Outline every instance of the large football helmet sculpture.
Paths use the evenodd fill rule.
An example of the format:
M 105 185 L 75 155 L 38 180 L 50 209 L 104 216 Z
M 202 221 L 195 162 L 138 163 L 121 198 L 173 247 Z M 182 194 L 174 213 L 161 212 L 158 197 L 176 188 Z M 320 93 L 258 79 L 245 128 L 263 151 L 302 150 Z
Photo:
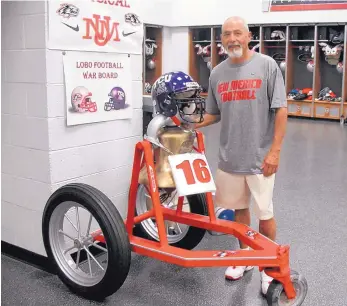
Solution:
M 152 143 L 163 148 L 163 146 L 160 141 L 164 129 L 167 136 L 176 128 L 175 136 L 184 138 L 189 134 L 193 134 L 190 128 L 190 124 L 202 122 L 205 111 L 205 100 L 200 95 L 202 88 L 191 76 L 181 71 L 175 71 L 166 73 L 159 77 L 152 86 L 151 90 L 151 94 L 153 106 L 153 117 L 148 126 L 144 137 Z M 178 136 L 181 132 L 182 136 Z
M 96 112 L 97 110 L 97 106 L 96 102 L 93 102 L 91 98 L 92 94 L 86 87 L 82 86 L 75 87 L 71 94 L 71 102 L 73 111 L 78 112 Z
M 167 117 L 172 117 L 177 115 L 178 119 L 182 122 L 191 123 L 202 122 L 205 109 L 205 100 L 200 95 L 202 87 L 187 74 L 181 71 L 165 73 L 154 82 L 151 93 L 155 114 L 161 114 Z

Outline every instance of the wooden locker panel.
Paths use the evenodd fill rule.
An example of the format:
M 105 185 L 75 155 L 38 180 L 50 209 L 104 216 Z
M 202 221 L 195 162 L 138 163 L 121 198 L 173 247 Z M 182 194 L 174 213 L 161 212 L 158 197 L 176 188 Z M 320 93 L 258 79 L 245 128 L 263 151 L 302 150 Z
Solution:
M 262 53 L 274 58 L 279 66 L 282 61 L 285 61 L 286 57 L 287 43 L 287 25 L 267 25 L 263 26 L 262 35 L 261 47 Z M 281 70 L 284 82 L 286 75 L 284 70 Z
M 344 95 L 344 90 L 343 86 L 345 73 L 339 73 L 337 67 L 338 64 L 344 56 L 345 48 L 340 53 L 339 57 L 333 58 L 327 54 L 327 49 L 334 49 L 340 44 L 337 42 L 333 42 L 332 39 L 335 34 L 345 32 L 345 25 L 329 25 L 317 24 L 318 34 L 316 45 L 317 46 L 315 63 L 316 67 L 315 76 L 315 106 L 314 117 L 339 120 L 342 114 Z M 329 93 L 330 97 L 319 97 L 319 93 L 326 88 L 330 89 Z
M 209 77 L 212 65 L 212 53 L 216 51 L 212 47 L 213 42 L 212 38 L 212 34 L 213 30 L 211 27 L 198 27 L 194 28 L 190 28 L 189 51 L 189 73 L 192 77 L 195 80 L 201 85 L 203 89 L 202 96 L 207 96 L 208 87 L 209 81 Z
M 143 95 L 150 95 L 152 85 L 162 74 L 162 27 L 156 26 L 145 26 L 144 52 L 143 61 Z M 146 50 L 151 50 L 151 54 L 146 54 Z
M 314 81 L 314 71 L 309 71 L 307 67 L 308 63 L 314 58 L 314 52 L 312 55 L 312 47 L 314 47 L 315 35 L 316 30 L 314 25 L 289 25 L 287 28 L 286 62 L 285 82 L 287 95 L 288 95 L 288 111 L 289 115 L 305 117 L 313 117 L 313 102 L 312 98 Z M 293 96 L 294 90 L 297 95 L 306 95 L 301 98 L 301 100 L 295 100 Z
M 314 107 L 314 117 L 319 118 L 334 119 L 339 120 L 340 118 L 340 103 L 338 102 L 326 102 L 316 101 Z
M 312 117 L 313 113 L 312 101 L 311 103 L 311 101 L 305 102 L 307 101 L 297 101 L 289 100 L 287 101 L 288 105 L 288 115 L 304 117 Z

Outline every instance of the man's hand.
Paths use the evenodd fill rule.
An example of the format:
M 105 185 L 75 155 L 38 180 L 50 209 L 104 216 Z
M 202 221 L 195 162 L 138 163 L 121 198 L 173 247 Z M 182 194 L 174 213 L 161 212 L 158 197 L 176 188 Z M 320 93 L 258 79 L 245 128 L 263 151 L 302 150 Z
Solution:
M 280 155 L 280 151 L 276 151 L 270 150 L 267 155 L 266 155 L 262 165 L 261 168 L 263 170 L 263 174 L 265 177 L 270 176 L 275 173 L 277 172 L 279 163 Z
M 205 113 L 203 122 L 199 123 L 195 123 L 195 124 L 194 128 L 197 129 L 211 125 L 216 123 L 220 121 L 221 117 L 221 115 L 214 115 L 207 113 Z

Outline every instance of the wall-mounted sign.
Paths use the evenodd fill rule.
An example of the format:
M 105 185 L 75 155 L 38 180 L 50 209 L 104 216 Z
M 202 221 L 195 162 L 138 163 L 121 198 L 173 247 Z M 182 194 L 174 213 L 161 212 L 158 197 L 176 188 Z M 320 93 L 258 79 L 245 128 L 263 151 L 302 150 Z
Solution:
M 132 118 L 133 108 L 132 110 L 131 64 L 130 57 L 125 54 L 100 53 L 88 52 L 68 51 L 63 57 L 64 73 L 66 97 L 67 126 L 96 122 Z
M 142 54 L 143 32 L 143 25 L 138 14 L 132 4 L 132 0 L 113 1 L 97 0 L 72 0 L 70 1 L 58 0 L 48 1 L 49 9 L 49 30 L 48 49 L 88 51 L 109 52 L 137 54 Z
M 263 11 L 271 12 L 282 11 L 291 11 L 324 10 L 347 9 L 347 1 L 343 0 L 263 0 Z

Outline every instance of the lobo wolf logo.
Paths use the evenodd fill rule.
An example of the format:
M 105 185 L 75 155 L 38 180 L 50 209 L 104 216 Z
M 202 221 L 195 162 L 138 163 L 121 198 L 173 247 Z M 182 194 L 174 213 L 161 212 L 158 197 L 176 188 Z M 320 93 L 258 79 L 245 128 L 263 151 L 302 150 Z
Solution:
M 129 23 L 134 26 L 140 26 L 142 24 L 139 18 L 136 14 L 132 13 L 129 13 L 125 14 L 125 22 Z
M 86 39 L 94 39 L 95 44 L 99 46 L 105 46 L 111 39 L 114 41 L 120 41 L 119 34 L 119 28 L 118 30 L 119 22 L 111 22 L 111 17 L 107 16 L 102 17 L 105 18 L 100 20 L 101 16 L 96 14 L 92 14 L 94 19 L 90 18 L 82 18 L 86 23 L 86 35 L 81 38 Z M 90 34 L 92 29 L 94 32 L 94 38 Z
M 71 4 L 66 3 L 62 3 L 60 8 L 56 11 L 58 15 L 62 16 L 63 17 L 68 19 L 71 17 L 77 17 L 79 13 L 79 8 Z

